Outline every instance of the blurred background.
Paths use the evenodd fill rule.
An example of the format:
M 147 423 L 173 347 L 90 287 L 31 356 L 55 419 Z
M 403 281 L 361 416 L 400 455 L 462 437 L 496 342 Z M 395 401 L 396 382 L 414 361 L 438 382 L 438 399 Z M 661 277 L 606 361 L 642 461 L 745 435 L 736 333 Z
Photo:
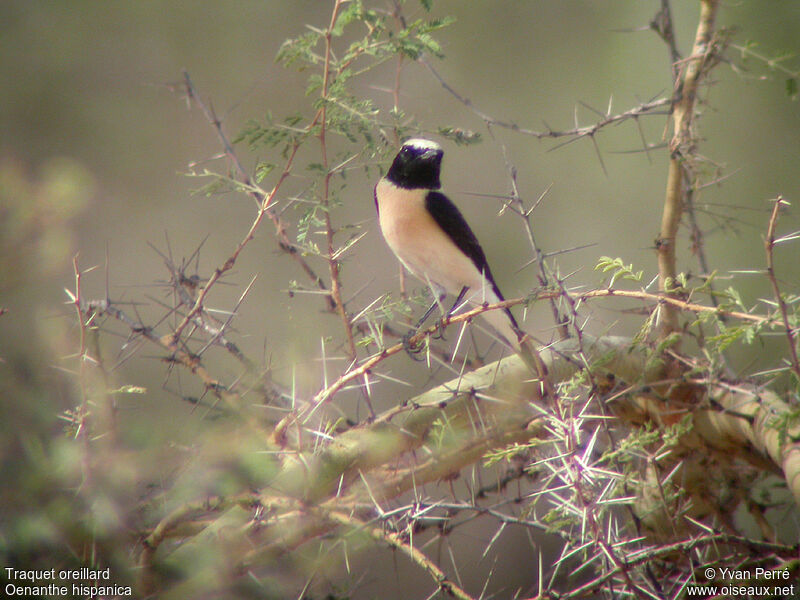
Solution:
M 320 0 L 153 3 L 44 2 L 6 0 L 0 7 L 0 308 L 0 372 L 4 465 L 3 513 L 26 516 L 33 538 L 51 539 L 35 509 L 48 493 L 47 481 L 26 481 L 27 462 L 57 455 L 64 424 L 59 415 L 75 406 L 78 328 L 64 288 L 74 289 L 73 256 L 81 268 L 99 267 L 83 276 L 83 296 L 129 302 L 130 311 L 154 321 L 169 296 L 161 252 L 179 263 L 201 246 L 198 271 L 205 276 L 224 261 L 247 230 L 254 215 L 253 201 L 241 194 L 193 194 L 206 182 L 186 175 L 206 167 L 226 172 L 214 130 L 179 92 L 183 68 L 189 72 L 201 96 L 213 106 L 231 138 L 251 119 L 313 112 L 304 88 L 308 74 L 285 69 L 273 60 L 283 41 L 313 27 L 327 27 L 332 3 Z M 556 258 L 569 286 L 595 287 L 601 278 L 593 269 L 599 256 L 620 257 L 650 278 L 656 275 L 654 241 L 658 234 L 667 168 L 665 148 L 642 152 L 642 138 L 655 146 L 664 141 L 666 116 L 648 116 L 605 129 L 593 140 L 540 140 L 497 128 L 490 134 L 476 114 L 449 94 L 424 66 L 407 61 L 402 71 L 399 104 L 427 136 L 443 125 L 481 133 L 484 143 L 460 147 L 445 141 L 444 185 L 474 227 L 505 296 L 519 296 L 536 286 L 528 244 L 520 221 L 489 196 L 509 193 L 508 162 L 517 168 L 520 195 L 529 203 L 550 189 L 533 215 L 537 242 L 546 253 L 593 244 Z M 569 129 L 671 93 L 670 52 L 649 26 L 661 4 L 655 0 L 442 2 L 434 2 L 432 16 L 454 16 L 457 22 L 436 34 L 446 58 L 430 59 L 445 81 L 487 115 L 532 129 Z M 698 133 L 701 154 L 708 159 L 708 182 L 696 201 L 708 259 L 726 288 L 729 272 L 764 268 L 763 239 L 772 198 L 780 194 L 792 203 L 800 199 L 800 105 L 781 67 L 797 72 L 797 57 L 771 65 L 731 48 L 702 91 Z M 271 366 L 275 380 L 302 395 L 314 394 L 321 382 L 320 339 L 341 337 L 341 322 L 321 313 L 319 297 L 286 293 L 300 274 L 295 264 L 278 250 L 267 222 L 210 300 L 220 310 L 230 310 L 249 281 L 258 276 L 236 319 L 236 342 L 252 359 Z M 125 332 L 107 345 L 113 386 L 142 385 L 146 393 L 119 399 L 131 450 L 160 455 L 153 443 L 186 444 L 207 432 L 207 414 L 182 401 L 194 383 L 160 365 L 158 349 L 145 347 L 134 359 L 115 364 Z M 378 170 L 353 170 L 333 218 L 336 225 L 358 224 L 367 235 L 345 258 L 342 274 L 352 313 L 399 286 L 398 265 L 376 230 L 372 192 Z M 734 43 L 771 59 L 800 51 L 800 5 L 794 0 L 743 0 L 723 5 L 719 22 Z M 351 89 L 386 111 L 392 109 L 395 62 L 354 81 Z M 641 315 L 626 315 L 619 304 L 599 304 L 588 327 L 598 333 L 632 334 L 641 324 Z M 429 384 L 412 361 L 400 356 L 389 373 L 413 380 L 412 390 L 388 384 L 379 392 L 376 409 L 386 408 Z M 685 57 L 691 49 L 699 3 L 682 0 L 672 3 L 678 47 Z M 797 251 L 786 245 L 776 255 L 778 274 L 787 292 L 796 292 L 800 266 Z M 747 307 L 770 295 L 766 280 L 754 274 L 737 283 Z M 749 352 L 734 353 L 734 366 L 742 372 L 757 370 L 784 349 L 767 347 L 755 360 Z M 679 268 L 695 274 L 700 270 L 686 231 L 679 245 Z M 533 309 L 526 326 L 544 340 L 550 336 L 546 309 Z M 781 216 L 780 233 L 800 229 L 796 207 Z M 249 168 L 265 156 L 240 145 L 240 155 Z M 407 2 L 407 17 L 428 18 L 418 2 Z M 302 189 L 306 182 L 299 175 L 288 189 Z M 223 370 L 216 375 L 233 379 L 236 370 Z

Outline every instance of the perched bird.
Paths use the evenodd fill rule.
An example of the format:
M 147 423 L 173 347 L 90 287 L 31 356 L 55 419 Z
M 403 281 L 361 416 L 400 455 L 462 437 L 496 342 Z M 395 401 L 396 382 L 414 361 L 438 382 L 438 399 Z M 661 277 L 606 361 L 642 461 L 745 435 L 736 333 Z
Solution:
M 410 139 L 403 144 L 386 175 L 376 184 L 374 196 L 381 230 L 386 242 L 403 265 L 433 291 L 435 302 L 420 321 L 419 326 L 444 299 L 448 293 L 458 297 L 450 312 L 463 301 L 472 307 L 486 303 L 494 303 L 504 300 L 490 269 L 483 250 L 460 211 L 448 197 L 440 192 L 440 173 L 443 151 L 437 143 L 424 139 Z M 511 312 L 507 309 L 483 312 L 483 317 L 510 348 L 521 353 L 521 346 L 524 335 Z

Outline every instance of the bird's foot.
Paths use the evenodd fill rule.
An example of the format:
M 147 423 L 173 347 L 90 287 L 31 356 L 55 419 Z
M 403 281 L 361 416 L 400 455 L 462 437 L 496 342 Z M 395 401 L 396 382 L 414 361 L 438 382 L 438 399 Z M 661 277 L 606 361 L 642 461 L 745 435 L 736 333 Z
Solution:
M 433 337 L 436 339 L 446 340 L 444 333 L 446 328 L 445 320 L 449 319 L 450 315 L 447 315 L 447 317 L 443 317 L 437 320 L 436 325 L 436 332 Z
M 418 331 L 410 331 L 404 335 L 402 339 L 403 348 L 410 358 L 416 361 L 421 361 L 422 357 L 417 356 L 423 351 L 424 343 L 412 341 L 417 332 Z

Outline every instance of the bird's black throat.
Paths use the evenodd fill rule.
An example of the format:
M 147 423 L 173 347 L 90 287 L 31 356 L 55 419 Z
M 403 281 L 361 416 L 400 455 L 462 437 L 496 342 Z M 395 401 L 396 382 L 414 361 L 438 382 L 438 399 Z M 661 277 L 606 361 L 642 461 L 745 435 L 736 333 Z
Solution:
M 435 190 L 441 188 L 440 177 L 440 172 L 442 157 L 441 150 L 424 149 L 413 147 L 403 147 L 394 160 L 386 176 L 389 181 L 404 189 L 428 189 Z

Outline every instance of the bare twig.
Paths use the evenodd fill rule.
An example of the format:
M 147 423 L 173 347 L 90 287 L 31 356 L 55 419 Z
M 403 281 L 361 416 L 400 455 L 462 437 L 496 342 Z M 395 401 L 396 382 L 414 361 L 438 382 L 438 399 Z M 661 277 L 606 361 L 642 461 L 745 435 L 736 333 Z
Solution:
M 80 328 L 79 367 L 79 380 L 81 392 L 81 402 L 76 420 L 75 437 L 87 444 L 89 436 L 87 421 L 89 410 L 89 398 L 87 364 L 92 360 L 89 354 L 88 345 L 88 328 L 93 316 L 84 313 L 82 294 L 82 272 L 78 263 L 78 257 L 76 254 L 73 258 L 73 270 L 75 281 L 75 290 L 74 294 L 66 290 L 75 309 Z
M 537 278 L 542 288 L 547 289 L 552 287 L 554 277 L 545 261 L 545 255 L 536 243 L 531 221 L 531 217 L 534 211 L 550 190 L 550 185 L 528 209 L 520 196 L 517 179 L 517 168 L 510 160 L 506 146 L 500 142 L 501 148 L 509 179 L 511 191 L 509 198 L 503 200 L 504 206 L 509 208 L 521 219 L 534 256 L 533 260 L 537 263 L 539 273 Z M 561 339 L 565 339 L 569 336 L 566 320 L 560 312 L 555 299 L 550 299 L 549 302 L 556 326 L 560 332 Z M 487 124 L 490 134 L 494 139 L 494 133 L 491 126 Z
M 248 231 L 225 262 L 216 268 L 207 282 L 198 293 L 194 304 L 177 326 L 172 334 L 172 344 L 176 346 L 184 329 L 203 309 L 205 298 L 217 281 L 228 271 L 233 268 L 240 254 L 253 238 L 265 215 L 272 215 L 271 206 L 279 189 L 290 173 L 299 146 L 298 142 L 293 143 L 283 169 L 276 183 L 271 191 L 267 192 L 253 185 L 240 163 L 222 130 L 221 124 L 214 113 L 198 97 L 187 72 L 184 72 L 187 93 L 201 108 L 214 127 L 222 141 L 228 155 L 240 171 L 240 176 L 246 185 L 260 191 L 250 192 L 256 198 L 259 207 L 256 215 Z
M 782 207 L 789 204 L 779 195 L 773 202 L 773 209 L 769 221 L 765 243 L 767 270 L 767 275 L 773 290 L 774 296 L 782 317 L 784 330 L 787 337 L 792 367 L 796 376 L 800 382 L 800 363 L 798 359 L 795 330 L 790 321 L 787 306 L 779 287 L 775 273 L 773 252 L 776 241 L 775 230 L 779 213 Z
M 676 66 L 681 60 L 680 52 L 678 51 L 671 11 L 670 0 L 661 0 L 661 8 L 650 24 L 650 28 L 657 32 L 667 45 L 670 51 L 671 62 L 673 67 L 673 80 L 677 75 Z
M 254 226 L 259 224 L 265 213 L 274 225 L 279 247 L 293 259 L 319 290 L 327 291 L 327 286 L 320 276 L 316 274 L 304 257 L 302 249 L 290 240 L 287 233 L 288 225 L 270 208 L 279 187 L 289 175 L 298 146 L 294 144 L 291 149 L 288 159 L 277 183 L 270 192 L 265 191 L 253 182 L 249 174 L 242 164 L 223 129 L 221 123 L 212 109 L 202 100 L 189 76 L 188 72 L 184 72 L 185 89 L 188 99 L 198 105 L 215 131 L 225 151 L 226 155 L 235 167 L 239 180 L 252 198 L 256 201 L 259 209 Z M 328 310 L 335 310 L 336 306 L 332 296 L 325 294 Z M 255 231 L 255 227 L 251 227 L 251 234 Z
M 362 522 L 351 516 L 336 511 L 332 511 L 327 515 L 338 524 L 367 532 L 374 540 L 385 543 L 403 554 L 432 577 L 436 584 L 439 591 L 443 592 L 449 596 L 461 600 L 474 600 L 474 598 L 451 580 L 447 576 L 436 564 L 402 535 L 393 531 L 386 531 L 382 528 Z
M 263 432 L 263 425 L 246 410 L 240 394 L 213 376 L 203 364 L 198 355 L 189 351 L 184 345 L 176 343 L 171 333 L 160 336 L 151 328 L 132 318 L 121 309 L 108 300 L 83 301 L 83 310 L 89 318 L 94 319 L 107 315 L 126 325 L 130 331 L 130 337 L 142 337 L 169 352 L 169 357 L 164 359 L 171 364 L 178 364 L 184 367 L 199 378 L 207 391 L 245 417 L 255 431 Z M 272 399 L 277 399 L 279 395 L 277 391 L 265 389 L 265 393 Z
M 225 331 L 229 326 L 239 306 L 251 288 L 254 281 L 254 279 L 246 288 L 226 321 L 222 324 L 208 313 L 207 309 L 199 312 L 193 319 L 193 324 L 198 328 L 204 331 L 209 337 L 206 347 L 213 345 L 221 345 L 238 361 L 249 371 L 253 372 L 257 369 L 254 364 L 239 348 L 236 344 L 225 336 Z M 175 296 L 175 306 L 172 310 L 177 314 L 181 306 L 192 308 L 195 304 L 198 289 L 207 283 L 197 275 L 187 275 L 185 262 L 180 265 L 175 264 L 171 257 L 166 255 L 153 245 L 149 244 L 162 259 L 170 275 L 169 285 Z M 198 248 L 193 255 L 200 253 Z M 197 354 L 202 355 L 204 349 Z M 106 299 L 110 301 L 108 295 Z
M 325 49 L 322 84 L 320 94 L 322 105 L 318 116 L 319 126 L 319 138 L 324 172 L 321 202 L 323 207 L 323 216 L 327 247 L 327 259 L 330 277 L 331 294 L 336 310 L 342 321 L 348 346 L 348 350 L 351 360 L 355 359 L 357 355 L 351 322 L 342 300 L 341 285 L 339 274 L 339 262 L 335 256 L 334 245 L 334 233 L 330 213 L 330 180 L 334 173 L 330 168 L 328 157 L 328 147 L 326 142 L 327 126 L 328 91 L 331 79 L 332 41 L 332 34 L 343 0 L 336 0 L 331 13 L 330 23 L 325 33 Z
M 657 112 L 656 109 L 669 106 L 672 100 L 668 98 L 652 99 L 628 110 L 615 115 L 607 114 L 597 122 L 591 125 L 564 130 L 555 130 L 548 128 L 540 131 L 522 127 L 514 123 L 498 119 L 482 111 L 475 106 L 470 99 L 462 95 L 443 78 L 427 59 L 423 58 L 421 62 L 425 65 L 446 91 L 474 113 L 488 125 L 508 129 L 521 134 L 539 138 L 553 138 L 570 137 L 578 139 L 587 137 L 591 138 L 602 129 L 609 125 L 630 119 L 634 119 L 646 114 L 667 114 L 662 112 Z

